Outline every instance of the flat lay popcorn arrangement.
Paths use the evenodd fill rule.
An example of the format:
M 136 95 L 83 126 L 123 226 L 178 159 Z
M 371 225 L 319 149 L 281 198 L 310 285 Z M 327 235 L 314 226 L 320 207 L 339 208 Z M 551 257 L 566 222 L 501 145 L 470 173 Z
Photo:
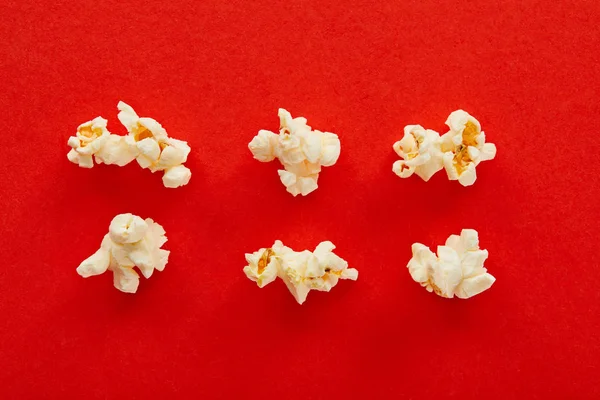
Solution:
M 512 400 L 600 400 L 600 299 L 597 239 L 600 228 L 600 67 L 600 1 L 342 1 L 61 1 L 3 1 L 0 16 L 0 107 L 3 111 L 0 226 L 3 265 L 0 269 L 0 400 L 187 400 Z
M 127 136 L 112 135 L 107 129 L 107 121 L 100 117 L 78 126 L 76 136 L 69 138 L 68 160 L 85 168 L 94 167 L 92 155 L 98 163 L 125 165 L 135 159 L 141 167 L 156 171 L 164 171 L 163 182 L 165 187 L 173 188 L 185 185 L 190 181 L 191 173 L 183 164 L 191 150 L 185 141 L 169 138 L 162 125 L 150 118 L 140 118 L 129 105 L 119 101 L 119 119 L 129 132 Z M 475 167 L 482 161 L 493 159 L 496 153 L 495 145 L 487 143 L 479 122 L 465 111 L 458 110 L 450 114 L 446 122 L 450 130 L 442 136 L 436 132 L 418 125 L 407 125 L 404 129 L 404 137 L 392 147 L 402 159 L 394 163 L 393 170 L 398 176 L 405 178 L 415 174 L 427 181 L 437 172 L 445 167 L 449 180 L 457 180 L 464 186 L 472 185 L 476 179 Z M 334 165 L 340 156 L 341 145 L 338 135 L 311 129 L 304 117 L 293 117 L 287 110 L 280 108 L 278 114 L 280 121 L 279 133 L 262 130 L 247 144 L 254 158 L 262 162 L 270 162 L 277 158 L 285 168 L 278 171 L 282 183 L 293 196 L 306 195 L 317 189 L 317 182 L 321 167 Z M 101 274 L 109 270 L 113 272 L 114 286 L 123 292 L 136 293 L 139 283 L 139 276 L 132 268 L 137 267 L 145 278 L 149 278 L 155 270 L 162 271 L 167 263 L 169 252 L 160 248 L 166 241 L 164 229 L 151 219 L 144 220 L 131 214 L 121 214 L 114 218 L 99 250 L 87 259 L 76 270 L 83 278 Z M 329 241 L 322 242 L 312 251 L 294 251 L 278 240 L 270 247 L 246 254 L 247 266 L 243 268 L 244 274 L 262 288 L 280 277 L 298 304 L 303 304 L 311 290 L 328 292 L 341 280 L 358 280 L 358 271 L 333 252 L 335 246 Z M 482 266 L 489 253 L 478 248 L 478 232 L 472 229 L 463 229 L 460 236 L 451 235 L 444 246 L 438 246 L 437 255 L 424 245 L 416 242 L 412 247 L 413 257 L 407 264 L 411 277 L 429 291 L 446 298 L 469 298 L 490 288 L 496 279 Z

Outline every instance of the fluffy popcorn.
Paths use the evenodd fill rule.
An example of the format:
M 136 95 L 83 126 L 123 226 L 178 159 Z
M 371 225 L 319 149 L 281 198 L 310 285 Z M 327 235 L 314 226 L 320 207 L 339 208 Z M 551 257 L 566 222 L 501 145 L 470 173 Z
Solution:
M 139 117 L 132 107 L 123 102 L 119 102 L 118 106 L 119 112 L 118 117 L 121 122 L 127 129 L 131 138 L 139 151 L 136 159 L 140 167 L 149 169 L 151 172 L 172 170 L 168 177 L 163 177 L 163 182 L 166 187 L 174 188 L 188 184 L 191 177 L 191 171 L 185 167 L 181 168 L 175 168 L 183 166 L 191 150 L 187 142 L 168 137 L 166 130 L 155 119 L 144 117 Z
M 111 135 L 107 128 L 107 120 L 101 117 L 98 117 L 80 125 L 77 129 L 76 135 L 69 138 L 68 144 L 71 148 L 67 156 L 70 161 L 84 168 L 92 168 L 94 164 L 92 156 L 98 153 L 104 146 Z
M 168 261 L 169 251 L 160 248 L 167 242 L 164 229 L 160 225 L 149 218 L 145 220 L 132 214 L 119 214 L 110 222 L 109 231 L 102 241 L 100 249 L 81 263 L 77 270 L 78 274 L 85 278 L 102 274 L 108 270 L 113 272 L 114 285 L 118 290 L 128 293 L 136 293 L 139 283 L 139 276 L 133 267 L 137 267 L 145 278 L 150 278 L 155 270 L 163 271 Z
M 394 162 L 392 171 L 404 179 L 415 174 L 427 181 L 437 172 L 444 168 L 450 180 L 457 180 L 464 186 L 470 186 L 476 181 L 476 174 L 475 169 L 479 162 L 494 159 L 496 152 L 495 144 L 485 143 L 485 135 L 476 119 L 461 109 L 450 114 L 446 123 L 451 130 L 442 136 L 430 129 L 425 129 L 419 125 L 409 125 L 404 128 L 404 135 L 402 139 L 394 144 L 393 148 L 402 159 Z
M 139 117 L 131 107 L 120 101 L 118 105 L 119 112 L 118 117 L 120 121 L 127 129 L 129 133 L 127 136 L 113 135 L 106 129 L 107 121 L 100 117 L 81 125 L 78 129 L 77 135 L 70 138 L 68 143 L 72 148 L 68 155 L 68 159 L 82 167 L 91 168 L 93 165 L 92 154 L 97 163 L 114 164 L 120 166 L 124 166 L 135 159 L 142 168 L 148 168 L 151 172 L 164 171 L 163 181 L 164 187 L 173 188 L 186 185 L 191 180 L 191 171 L 184 165 L 191 150 L 187 142 L 168 137 L 166 130 L 153 118 Z
M 264 162 L 269 162 L 277 158 L 285 168 L 278 171 L 281 180 L 288 192 L 295 196 L 299 194 L 305 196 L 318 188 L 318 177 L 322 167 L 332 166 L 337 162 L 341 149 L 340 141 L 337 135 L 329 132 L 323 132 L 313 129 L 307 125 L 307 120 L 301 117 L 293 118 L 289 112 L 283 109 L 279 109 L 280 129 L 278 134 L 265 130 L 260 130 L 248 145 L 255 159 Z
M 393 145 L 393 148 L 402 159 L 397 161 L 393 165 L 393 172 L 402 178 L 406 178 L 416 174 L 426 182 L 437 172 L 443 168 L 442 153 L 440 147 L 440 137 L 438 132 L 429 129 L 425 129 L 419 125 L 409 125 L 404 128 L 404 137 Z
M 443 161 L 444 167 L 450 180 L 457 180 L 464 186 L 470 186 L 476 181 L 476 167 L 480 162 L 490 160 L 494 158 L 496 154 L 496 148 L 494 144 L 485 142 L 485 134 L 481 129 L 480 123 L 473 117 L 463 110 L 457 110 L 450 114 L 446 122 L 450 130 L 441 137 L 441 148 L 443 152 Z
M 278 277 L 282 279 L 290 292 L 299 304 L 303 304 L 311 290 L 324 291 L 328 292 L 337 284 L 340 279 L 347 279 L 356 280 L 358 276 L 358 270 L 348 267 L 348 263 L 332 252 L 336 247 L 329 241 L 320 243 L 313 252 L 307 250 L 296 252 L 283 245 L 281 241 L 276 241 L 271 248 L 262 248 L 256 252 L 246 255 L 246 260 L 249 264 L 243 269 L 246 276 L 261 288 L 272 282 Z
M 488 256 L 488 250 L 480 250 L 477 230 L 463 229 L 460 235 L 451 235 L 447 240 L 444 246 L 438 246 L 437 255 L 424 245 L 416 242 L 412 246 L 412 257 L 407 266 L 411 277 L 430 292 L 434 292 L 442 297 L 451 298 L 455 296 L 462 299 L 470 298 L 490 288 L 496 279 L 484 267 L 484 263 Z

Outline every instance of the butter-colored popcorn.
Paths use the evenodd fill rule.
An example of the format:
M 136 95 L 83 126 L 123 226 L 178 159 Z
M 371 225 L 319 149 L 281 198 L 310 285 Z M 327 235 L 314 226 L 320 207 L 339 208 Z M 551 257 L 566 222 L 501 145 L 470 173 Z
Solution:
M 92 168 L 94 164 L 92 157 L 102 149 L 111 135 L 107 128 L 107 120 L 101 117 L 98 117 L 80 125 L 77 129 L 76 135 L 69 138 L 68 144 L 71 148 L 67 156 L 70 161 L 84 168 Z
M 130 133 L 126 136 L 113 135 L 106 129 L 107 121 L 100 117 L 79 126 L 76 136 L 69 138 L 68 144 L 72 148 L 68 155 L 68 159 L 82 167 L 89 168 L 93 167 L 93 155 L 97 163 L 114 164 L 120 166 L 124 166 L 135 159 L 142 168 L 146 168 L 153 172 L 164 171 L 163 180 L 164 187 L 173 188 L 186 185 L 191 180 L 191 171 L 183 165 L 186 161 L 191 149 L 188 144 L 184 141 L 168 137 L 166 130 L 158 122 L 151 118 L 139 117 L 131 107 L 123 102 L 119 102 L 118 107 L 119 111 L 118 118 Z
M 169 251 L 160 248 L 167 240 L 164 229 L 150 218 L 144 219 L 131 214 L 120 214 L 113 219 L 109 227 L 109 233 L 104 237 L 100 249 L 87 259 L 83 261 L 77 269 L 78 274 L 85 278 L 101 274 L 109 270 L 113 272 L 113 278 L 114 286 L 121 291 L 128 293 L 136 293 L 139 283 L 139 276 L 133 267 L 137 267 L 145 278 L 150 278 L 155 270 L 163 271 L 168 261 Z
M 485 142 L 485 134 L 481 129 L 480 123 L 473 117 L 463 110 L 457 110 L 450 114 L 446 122 L 450 130 L 441 137 L 441 149 L 444 154 L 443 159 L 444 167 L 450 180 L 457 180 L 464 186 L 469 186 L 473 184 L 477 178 L 476 173 L 476 167 L 480 162 L 490 160 L 494 158 L 496 154 L 496 148 L 494 144 Z
M 318 176 L 322 167 L 332 166 L 337 162 L 341 149 L 340 141 L 337 135 L 312 129 L 307 123 L 306 119 L 301 117 L 293 118 L 289 112 L 283 109 L 279 109 L 280 129 L 278 134 L 261 129 L 248 146 L 254 157 L 261 162 L 268 162 L 278 158 L 284 168 L 278 171 L 281 180 L 288 192 L 295 196 L 299 194 L 306 195 L 317 189 Z
M 477 231 L 470 229 L 463 229 L 460 235 L 451 235 L 444 246 L 437 246 L 437 256 L 425 245 L 418 243 L 413 244 L 412 249 L 413 256 L 407 266 L 412 278 L 430 292 L 434 292 L 442 297 L 451 298 L 455 296 L 464 299 L 474 296 L 490 288 L 496 279 L 484 269 L 484 263 L 488 256 L 488 252 L 479 248 Z
M 393 148 L 402 159 L 397 161 L 393 165 L 393 172 L 402 178 L 406 178 L 416 174 L 426 182 L 437 172 L 443 168 L 442 153 L 440 147 L 440 137 L 437 132 L 429 129 L 425 129 L 419 125 L 409 125 L 404 128 L 404 135 L 402 139 L 394 144 Z
M 271 248 L 263 248 L 252 254 L 246 254 L 246 260 L 248 264 L 244 269 L 244 273 L 261 288 L 272 282 L 278 277 L 282 279 L 290 292 L 300 305 L 305 301 L 310 290 L 329 291 L 336 285 L 340 279 L 347 279 L 356 280 L 358 276 L 358 270 L 348 267 L 347 262 L 332 252 L 336 247 L 330 242 L 321 242 L 313 252 L 306 250 L 297 253 L 277 240 Z
M 166 130 L 155 119 L 144 117 L 139 117 L 132 107 L 123 102 L 119 102 L 118 107 L 119 111 L 118 118 L 127 129 L 131 138 L 136 145 L 138 150 L 137 162 L 143 168 L 148 168 L 151 172 L 164 171 L 163 182 L 166 187 L 173 188 L 186 185 L 191 178 L 191 172 L 188 168 L 183 166 L 191 150 L 187 142 L 168 137 Z

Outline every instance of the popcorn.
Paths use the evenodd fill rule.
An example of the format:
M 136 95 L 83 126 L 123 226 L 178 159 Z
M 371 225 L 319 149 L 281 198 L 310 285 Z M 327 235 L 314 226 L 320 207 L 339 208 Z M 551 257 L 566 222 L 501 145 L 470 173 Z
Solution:
M 137 267 L 145 278 L 150 278 L 155 270 L 163 271 L 167 263 L 170 252 L 161 248 L 167 240 L 164 229 L 150 218 L 144 219 L 131 214 L 119 214 L 111 221 L 108 234 L 104 237 L 99 250 L 81 263 L 77 270 L 78 274 L 85 278 L 101 274 L 109 270 L 113 272 L 114 285 L 118 290 L 128 293 L 136 293 L 139 283 L 139 274 L 132 268 Z
M 81 125 L 78 129 L 77 136 L 70 138 L 68 143 L 72 148 L 68 155 L 69 160 L 89 169 L 93 166 L 92 155 L 94 155 L 97 163 L 113 164 L 124 166 L 135 159 L 142 168 L 146 168 L 153 172 L 164 171 L 163 181 L 164 187 L 174 188 L 185 185 L 191 180 L 191 171 L 184 165 L 191 150 L 187 142 L 168 137 L 166 130 L 158 122 L 151 118 L 139 117 L 131 106 L 119 101 L 118 107 L 120 111 L 118 115 L 119 120 L 127 129 L 129 134 L 125 136 L 113 135 L 106 129 L 107 121 L 100 117 Z
M 463 110 L 457 110 L 450 114 L 446 122 L 451 130 L 441 137 L 438 133 L 432 130 L 426 129 L 419 125 L 409 125 L 404 128 L 404 137 L 394 144 L 393 148 L 402 159 L 395 162 L 392 169 L 399 177 L 405 178 L 415 174 L 427 181 L 437 172 L 444 167 L 450 180 L 457 180 L 464 186 L 470 186 L 476 181 L 476 175 L 475 168 L 480 162 L 493 159 L 496 153 L 495 144 L 485 143 L 485 136 L 478 121 Z
M 166 130 L 155 119 L 144 117 L 139 117 L 135 112 L 132 107 L 121 101 L 117 106 L 120 111 L 118 117 L 122 124 L 127 128 L 129 135 L 135 143 L 139 152 L 136 159 L 141 168 L 148 168 L 151 172 L 162 171 L 167 171 L 177 167 L 181 167 L 186 161 L 191 150 L 187 142 L 168 137 Z M 166 187 L 174 188 L 188 184 L 191 177 L 191 171 L 184 167 L 171 172 L 167 178 L 163 177 L 163 182 Z
M 341 149 L 340 141 L 337 135 L 329 132 L 323 132 L 313 129 L 307 125 L 307 120 L 301 117 L 293 118 L 289 112 L 283 109 L 279 109 L 278 115 L 280 119 L 280 130 L 278 134 L 265 130 L 260 130 L 248 145 L 255 159 L 264 162 L 269 162 L 277 158 L 285 168 L 278 171 L 281 180 L 288 192 L 295 196 L 299 194 L 305 196 L 318 188 L 318 176 L 322 167 L 332 166 L 337 162 Z
M 101 117 L 96 118 L 78 126 L 76 135 L 69 138 L 68 144 L 71 148 L 67 156 L 70 161 L 77 164 L 81 167 L 86 168 L 92 168 L 94 164 L 92 156 L 99 152 L 106 143 L 111 134 L 107 129 L 107 120 Z
M 271 248 L 262 248 L 256 252 L 246 255 L 246 260 L 249 264 L 243 269 L 246 276 L 261 288 L 272 282 L 278 277 L 282 279 L 290 292 L 300 305 L 305 301 L 310 290 L 324 291 L 328 292 L 337 284 L 340 279 L 347 279 L 356 280 L 358 276 L 358 270 L 348 267 L 348 263 L 332 252 L 336 247 L 329 241 L 320 243 L 313 253 L 307 250 L 296 252 L 285 246 L 278 239 Z
M 464 186 L 470 186 L 476 181 L 476 173 L 475 168 L 480 162 L 490 160 L 494 158 L 496 154 L 496 148 L 494 144 L 485 142 L 485 135 L 481 128 L 480 123 L 473 117 L 463 110 L 457 110 L 450 114 L 446 123 L 451 130 L 441 137 L 441 148 L 444 153 L 443 158 L 444 167 L 450 180 L 457 180 Z
M 470 229 L 463 229 L 460 236 L 452 234 L 447 240 L 445 246 L 437 246 L 437 256 L 427 247 L 419 243 L 413 243 L 412 248 L 413 256 L 407 266 L 412 278 L 430 292 L 434 292 L 442 297 L 451 298 L 455 296 L 462 299 L 470 298 L 490 288 L 496 279 L 483 266 L 488 256 L 488 251 L 479 249 L 478 231 Z
M 399 160 L 394 163 L 393 168 L 394 173 L 403 178 L 410 177 L 413 173 L 421 177 L 424 181 L 428 181 L 434 174 L 443 168 L 442 155 L 440 148 L 440 136 L 436 131 L 425 129 L 419 125 L 409 125 L 404 128 L 404 137 L 393 145 L 395 151 L 404 160 Z

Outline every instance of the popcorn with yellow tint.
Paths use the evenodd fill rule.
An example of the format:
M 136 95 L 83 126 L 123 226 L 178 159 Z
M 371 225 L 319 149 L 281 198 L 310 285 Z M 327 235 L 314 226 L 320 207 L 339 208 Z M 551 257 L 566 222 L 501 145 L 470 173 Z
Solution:
M 348 263 L 332 252 L 336 247 L 329 241 L 320 243 L 313 253 L 307 250 L 296 252 L 283 245 L 281 241 L 276 241 L 271 248 L 263 248 L 252 254 L 246 254 L 246 260 L 248 264 L 244 269 L 246 276 L 257 284 L 261 288 L 272 282 L 278 277 L 282 279 L 290 292 L 299 304 L 303 304 L 311 290 L 324 291 L 328 292 L 342 279 L 356 280 L 358 276 L 358 270 L 348 267 Z
M 77 270 L 78 274 L 85 278 L 102 274 L 109 270 L 113 272 L 113 282 L 115 287 L 122 292 L 133 293 L 137 291 L 139 283 L 139 276 L 133 267 L 137 267 L 145 278 L 150 278 L 155 270 L 163 271 L 167 263 L 170 252 L 160 248 L 167 240 L 163 227 L 149 218 L 145 220 L 132 214 L 119 214 L 110 222 L 109 233 L 105 235 L 99 250 L 81 263 Z
M 127 129 L 130 134 L 123 136 L 110 134 L 107 129 L 107 121 L 100 117 L 79 126 L 76 136 L 69 138 L 68 144 L 72 148 L 68 155 L 68 159 L 82 167 L 89 168 L 93 167 L 93 155 L 97 163 L 114 164 L 120 166 L 124 166 L 135 159 L 142 168 L 148 168 L 151 172 L 164 171 L 163 181 L 164 187 L 173 188 L 186 185 L 191 180 L 191 171 L 184 165 L 191 150 L 187 142 L 168 137 L 166 130 L 155 119 L 144 117 L 139 117 L 131 107 L 120 101 L 118 105 L 119 112 L 118 117 L 120 121 Z
M 412 257 L 407 266 L 411 277 L 428 291 L 433 292 L 442 297 L 449 298 L 457 297 L 463 299 L 472 297 L 490 288 L 496 280 L 484 267 L 484 263 L 488 256 L 488 250 L 480 250 L 477 230 L 469 229 L 463 229 L 460 235 L 451 235 L 444 246 L 438 246 L 437 255 L 424 245 L 416 242 L 412 246 Z
M 121 101 L 117 106 L 119 110 L 118 118 L 127 129 L 130 137 L 137 147 L 138 153 L 136 159 L 140 167 L 149 169 L 153 173 L 157 171 L 165 171 L 163 178 L 164 187 L 174 188 L 186 185 L 191 178 L 191 171 L 184 165 L 191 150 L 187 142 L 168 137 L 166 130 L 156 120 L 146 117 L 139 117 L 132 107 Z
M 440 135 L 435 131 L 429 129 L 425 129 L 419 125 L 409 125 L 404 128 L 404 135 L 402 139 L 394 144 L 393 148 L 402 159 L 397 161 L 393 165 L 393 172 L 402 178 L 406 178 L 415 174 L 427 181 L 437 172 L 443 168 L 442 153 L 440 149 Z
M 485 133 L 481 129 L 479 121 L 463 110 L 457 110 L 450 114 L 446 122 L 450 130 L 441 137 L 441 149 L 443 153 L 443 161 L 444 167 L 450 180 L 457 180 L 464 186 L 469 186 L 473 184 L 477 178 L 476 173 L 476 167 L 480 162 L 490 160 L 494 158 L 496 154 L 496 146 L 491 143 L 486 143 Z
M 105 145 L 111 135 L 107 128 L 107 120 L 101 117 L 98 117 L 80 125 L 77 129 L 76 135 L 69 138 L 68 144 L 71 148 L 67 156 L 68 160 L 84 168 L 92 168 L 94 164 L 93 158 Z
M 280 121 L 280 128 L 279 133 L 262 130 L 252 139 L 248 146 L 255 159 L 264 162 L 269 162 L 277 158 L 285 168 L 278 171 L 282 183 L 293 196 L 300 194 L 304 196 L 312 192 L 318 188 L 318 177 L 322 167 L 332 166 L 337 162 L 342 148 L 338 136 L 332 133 L 315 130 L 308 126 L 306 118 L 301 117 L 293 118 L 289 112 L 284 109 L 279 109 L 278 114 Z

